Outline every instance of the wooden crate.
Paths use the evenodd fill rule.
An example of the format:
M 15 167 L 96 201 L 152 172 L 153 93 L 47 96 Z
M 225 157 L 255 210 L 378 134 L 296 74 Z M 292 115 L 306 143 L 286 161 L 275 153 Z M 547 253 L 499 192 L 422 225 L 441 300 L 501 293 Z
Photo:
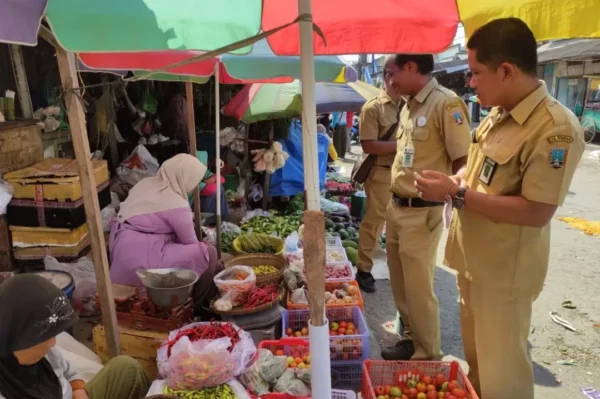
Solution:
M 39 162 L 43 159 L 43 154 L 41 134 L 41 128 L 33 121 L 21 121 L 17 122 L 6 122 L 0 123 L 0 175 L 20 169 L 26 168 Z
M 137 360 L 151 380 L 155 380 L 158 373 L 156 359 L 158 349 L 164 340 L 168 337 L 168 333 L 163 332 L 145 331 L 137 330 L 119 326 L 120 339 L 121 345 L 121 354 L 129 356 Z M 93 334 L 94 352 L 99 356 L 104 364 L 110 359 L 106 342 L 105 328 L 101 325 L 97 325 L 93 330 Z

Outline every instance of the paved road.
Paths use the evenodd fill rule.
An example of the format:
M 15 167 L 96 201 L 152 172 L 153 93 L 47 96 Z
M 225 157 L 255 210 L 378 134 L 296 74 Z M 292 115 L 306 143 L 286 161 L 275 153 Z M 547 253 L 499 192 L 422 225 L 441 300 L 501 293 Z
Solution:
M 557 399 L 580 397 L 579 388 L 585 386 L 592 386 L 600 390 L 600 314 L 600 241 L 600 237 L 586 236 L 556 219 L 552 223 L 552 248 L 549 271 L 544 290 L 534 305 L 532 332 L 530 336 L 531 355 L 534 362 L 536 381 L 536 398 Z M 592 151 L 600 151 L 600 146 L 590 145 L 577 171 L 567 199 L 563 207 L 557 212 L 557 216 L 579 216 L 591 220 L 600 220 L 600 161 L 588 158 Z M 447 357 L 459 359 L 465 367 L 458 313 L 457 294 L 454 274 L 447 268 L 439 266 L 436 272 L 435 289 L 441 304 L 440 315 L 442 330 L 442 348 Z M 377 280 L 378 293 L 365 295 L 365 308 L 367 319 L 372 331 L 371 348 L 371 358 L 379 358 L 380 345 L 390 344 L 396 339 L 381 326 L 386 322 L 394 319 L 395 313 L 389 279 Z M 553 323 L 549 316 L 549 311 L 557 311 L 564 318 L 568 320 L 579 330 L 579 334 L 571 332 Z M 382 250 L 377 256 L 375 269 L 379 277 L 387 277 L 385 254 Z M 577 308 L 573 310 L 564 309 L 560 304 L 569 299 Z M 446 240 L 443 236 L 438 255 L 438 265 L 442 264 L 443 248 Z M 350 171 L 353 156 L 342 162 L 344 171 Z M 573 361 L 576 365 L 571 366 L 558 364 L 557 361 Z M 354 146 L 353 153 L 359 153 L 361 148 Z M 510 326 L 498 326 L 498 328 L 510 328 Z

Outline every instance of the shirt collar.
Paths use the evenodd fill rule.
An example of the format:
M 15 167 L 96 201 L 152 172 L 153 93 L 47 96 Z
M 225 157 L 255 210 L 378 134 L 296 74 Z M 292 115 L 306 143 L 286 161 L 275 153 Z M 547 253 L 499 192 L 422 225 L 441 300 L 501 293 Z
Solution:
M 543 100 L 549 95 L 545 83 L 542 81 L 540 81 L 541 85 L 524 99 L 515 107 L 509 112 L 512 117 L 519 125 L 523 125 L 539 104 Z
M 413 97 L 417 102 L 422 103 L 426 100 L 428 96 L 438 84 L 437 80 L 433 77 L 428 84 L 424 87 L 422 89 L 417 95 Z
M 391 102 L 392 104 L 397 105 L 397 101 L 396 103 L 388 94 L 385 90 L 382 90 L 380 94 L 379 95 L 380 102 L 383 104 L 386 104 L 387 102 Z

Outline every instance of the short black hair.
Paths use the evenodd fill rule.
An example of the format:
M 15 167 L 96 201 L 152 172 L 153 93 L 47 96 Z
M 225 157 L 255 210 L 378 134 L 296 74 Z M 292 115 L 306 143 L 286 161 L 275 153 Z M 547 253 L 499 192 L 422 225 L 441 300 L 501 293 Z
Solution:
M 417 66 L 421 74 L 424 75 L 430 74 L 434 69 L 434 60 L 433 55 L 429 54 L 398 54 L 393 57 L 394 63 L 399 67 L 403 67 L 406 63 L 410 62 L 414 62 Z
M 503 63 L 509 63 L 515 65 L 524 72 L 531 75 L 537 75 L 537 66 L 538 62 L 537 53 L 537 43 L 534 34 L 523 20 L 516 18 L 500 18 L 492 21 L 477 29 L 469 39 L 467 44 L 467 48 L 474 51 L 478 62 L 497 68 Z

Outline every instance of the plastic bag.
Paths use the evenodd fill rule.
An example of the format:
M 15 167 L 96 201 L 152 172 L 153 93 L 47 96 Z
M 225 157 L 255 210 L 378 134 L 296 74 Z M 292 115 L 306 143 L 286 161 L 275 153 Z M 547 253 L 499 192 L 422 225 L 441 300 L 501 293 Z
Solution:
M 295 304 L 308 304 L 307 292 L 305 288 L 299 288 L 295 290 L 294 289 L 291 295 L 291 302 Z
M 282 356 L 272 356 L 265 359 L 259 364 L 260 368 L 260 374 L 264 380 L 270 383 L 274 383 L 283 375 L 287 368 L 286 357 Z
M 95 296 L 97 291 L 96 279 L 96 275 L 93 262 L 91 258 L 87 256 L 79 258 L 75 263 L 60 263 L 54 257 L 47 256 L 44 259 L 45 270 L 55 270 L 68 272 L 73 277 L 75 285 L 75 289 L 73 297 L 74 305 L 74 309 L 78 311 L 80 316 L 91 316 L 97 313 Z
M 259 216 L 272 216 L 271 212 L 265 211 L 261 210 L 263 209 L 254 209 L 256 210 L 247 211 L 244 217 L 240 222 L 240 224 L 244 224 L 248 222 L 253 218 Z
M 283 277 L 286 286 L 290 291 L 294 291 L 306 285 L 306 282 L 303 270 L 296 266 L 290 266 L 284 270 Z
M 287 369 L 281 377 L 277 381 L 274 387 L 275 392 L 287 393 L 291 395 L 296 396 L 306 397 L 311 395 L 311 391 L 301 380 L 297 379 L 295 373 L 294 369 Z
M 232 223 L 226 222 L 222 222 L 221 232 L 224 233 L 233 233 L 238 235 L 242 235 L 242 231 L 240 227 Z
M 269 350 L 263 349 L 258 350 L 258 358 L 239 378 L 246 388 L 252 393 L 259 396 L 269 393 L 269 384 L 265 381 L 260 372 L 261 365 L 268 359 L 273 357 L 272 353 Z
M 7 182 L 3 180 L 0 180 L 0 215 L 6 214 L 6 210 L 8 205 L 12 198 L 13 192 L 12 185 Z
M 247 266 L 234 266 L 224 270 L 216 275 L 214 278 L 214 282 L 222 296 L 229 298 L 229 299 L 234 307 L 242 304 L 248 293 L 256 287 L 256 277 L 251 267 Z
M 226 382 L 243 373 L 256 356 L 256 347 L 249 333 L 233 325 L 239 332 L 240 339 L 230 353 L 228 349 L 231 345 L 231 339 L 226 337 L 212 340 L 200 340 L 193 342 L 186 336 L 181 337 L 171 348 L 170 357 L 166 345 L 161 346 L 157 353 L 157 360 L 159 375 L 167 378 L 168 386 L 174 389 L 193 390 L 200 390 L 206 388 L 214 387 Z M 180 331 L 211 323 L 192 323 L 181 328 L 170 332 L 168 339 L 173 341 Z
M 321 197 L 320 200 L 321 207 L 322 211 L 331 213 L 338 212 L 345 213 L 349 213 L 349 210 L 347 206 L 343 204 L 337 202 L 331 201 Z
M 306 384 L 311 384 L 311 369 L 309 368 L 305 368 L 303 369 L 299 368 L 295 370 L 295 374 L 296 378 L 300 380 Z
M 130 155 L 123 161 L 116 171 L 117 175 L 123 182 L 133 186 L 139 182 L 142 178 L 154 176 L 157 174 L 159 167 L 159 163 L 149 152 L 143 145 L 137 145 Z

